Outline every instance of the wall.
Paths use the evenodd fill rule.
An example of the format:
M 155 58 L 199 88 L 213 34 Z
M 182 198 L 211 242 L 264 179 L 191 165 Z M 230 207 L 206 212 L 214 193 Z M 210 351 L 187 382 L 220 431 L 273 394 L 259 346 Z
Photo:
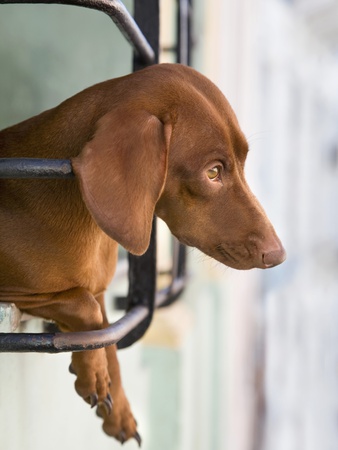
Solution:
M 228 396 L 227 400 L 226 435 L 220 448 L 279 450 L 336 448 L 337 380 L 336 374 L 337 354 L 335 350 L 338 288 L 337 281 L 337 122 L 338 118 L 337 27 L 333 25 L 337 10 L 334 2 L 291 2 L 271 0 L 253 1 L 226 1 L 205 7 L 205 23 L 204 58 L 201 69 L 219 85 L 234 107 L 250 145 L 246 169 L 250 183 L 280 235 L 288 252 L 288 260 L 281 266 L 269 271 L 231 275 L 226 281 L 228 296 L 222 295 L 221 302 L 227 302 L 227 333 L 223 334 L 223 343 L 226 347 Z
M 269 274 L 263 283 L 264 293 L 261 304 L 265 374 L 265 398 L 264 433 L 261 445 L 265 450 L 334 449 L 337 441 L 337 428 L 335 422 L 338 406 L 336 373 L 337 353 L 335 349 L 338 289 L 337 277 L 338 259 L 337 210 L 338 174 L 337 170 L 338 114 L 338 60 L 329 42 L 324 40 L 309 27 L 304 16 L 298 16 L 295 10 L 275 1 L 264 1 L 262 5 L 259 40 L 260 46 L 259 56 L 262 124 L 268 132 L 258 147 L 262 162 L 263 197 L 282 231 L 288 251 L 288 262 L 277 272 Z

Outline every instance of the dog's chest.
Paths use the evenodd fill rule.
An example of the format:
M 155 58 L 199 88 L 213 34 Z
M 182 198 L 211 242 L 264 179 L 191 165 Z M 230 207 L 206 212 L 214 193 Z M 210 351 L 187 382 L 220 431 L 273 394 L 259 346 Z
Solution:
M 23 181 L 14 187 L 7 185 L 5 202 L 0 209 L 0 291 L 13 291 L 32 293 L 58 292 L 79 286 L 84 287 L 95 294 L 105 289 L 114 273 L 117 254 L 117 244 L 106 235 L 95 223 L 87 211 L 74 183 L 65 187 L 61 182 L 52 184 L 35 183 L 34 189 L 30 186 L 28 197 L 25 191 L 25 182 Z

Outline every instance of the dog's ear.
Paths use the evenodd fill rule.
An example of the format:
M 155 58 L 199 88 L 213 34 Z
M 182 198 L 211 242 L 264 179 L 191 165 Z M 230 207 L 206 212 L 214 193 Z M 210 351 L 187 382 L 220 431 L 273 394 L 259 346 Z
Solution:
M 89 211 L 96 222 L 108 235 L 119 243 L 131 253 L 139 255 L 145 252 L 149 244 L 154 209 L 164 187 L 167 170 L 168 149 L 171 133 L 171 125 L 162 123 L 158 118 L 145 111 L 125 111 L 117 110 L 105 115 L 98 121 L 94 137 L 88 142 L 79 155 L 72 160 L 73 169 L 79 181 L 83 199 Z

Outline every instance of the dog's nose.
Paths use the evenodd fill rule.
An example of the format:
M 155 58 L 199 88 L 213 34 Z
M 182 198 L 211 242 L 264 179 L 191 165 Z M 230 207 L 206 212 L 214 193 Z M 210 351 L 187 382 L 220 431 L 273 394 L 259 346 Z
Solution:
M 270 268 L 280 264 L 285 261 L 286 257 L 286 253 L 285 249 L 281 246 L 280 248 L 264 253 L 262 256 L 263 263 L 266 268 Z

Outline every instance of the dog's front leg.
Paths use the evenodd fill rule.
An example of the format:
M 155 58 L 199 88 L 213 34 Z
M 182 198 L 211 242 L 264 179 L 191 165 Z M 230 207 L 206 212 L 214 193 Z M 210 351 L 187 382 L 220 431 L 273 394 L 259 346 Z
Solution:
M 113 400 L 113 407 L 111 413 L 105 403 L 98 404 L 97 413 L 103 420 L 103 429 L 105 433 L 116 438 L 123 443 L 130 438 L 135 438 L 139 445 L 141 445 L 141 439 L 137 431 L 137 424 L 131 412 L 129 403 L 126 397 L 121 381 L 120 370 L 117 357 L 116 344 L 105 348 L 108 365 L 108 371 L 111 382 L 109 390 L 110 390 L 110 395 Z M 104 328 L 109 325 L 106 315 L 103 295 L 101 295 L 96 298 L 100 304 L 103 318 Z
M 98 406 L 97 414 L 103 418 L 103 428 L 106 433 L 122 442 L 132 437 L 140 443 L 140 439 L 136 429 L 136 422 L 133 416 L 127 399 L 122 388 L 119 365 L 116 353 L 116 345 L 95 350 L 76 352 L 72 353 L 72 362 L 69 370 L 76 375 L 75 388 L 78 394 L 93 407 Z M 55 321 L 62 331 L 87 331 L 104 328 L 108 326 L 104 305 L 103 295 L 99 295 L 97 299 L 88 291 L 82 288 L 75 288 L 70 290 L 55 294 L 46 302 L 36 301 L 20 302 L 16 305 L 22 310 L 36 316 Z

